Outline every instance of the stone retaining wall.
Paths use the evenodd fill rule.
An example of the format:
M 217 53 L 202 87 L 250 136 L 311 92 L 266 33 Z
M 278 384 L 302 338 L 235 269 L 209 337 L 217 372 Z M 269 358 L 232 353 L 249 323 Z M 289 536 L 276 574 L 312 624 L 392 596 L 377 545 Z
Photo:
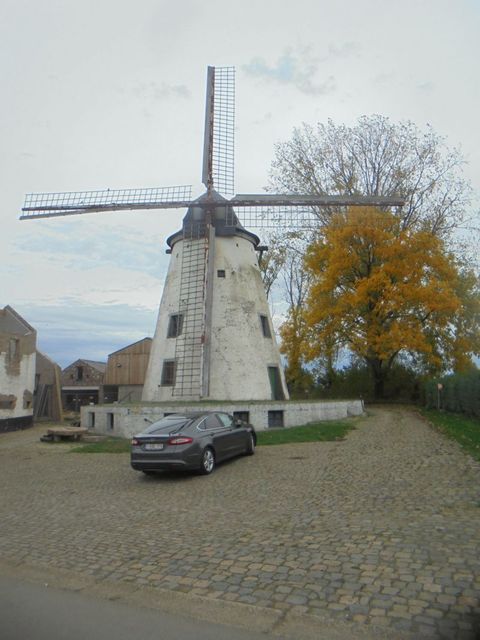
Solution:
M 180 404 L 169 403 L 155 404 L 122 405 L 118 404 L 82 406 L 81 411 L 81 426 L 102 434 L 109 434 L 122 437 L 130 437 L 142 431 L 148 421 L 155 421 L 167 414 L 188 411 L 220 411 L 232 414 L 248 414 L 248 420 L 260 431 L 275 426 L 291 427 L 317 421 L 340 419 L 364 414 L 363 400 L 343 400 L 341 401 L 290 401 L 242 403 L 202 403 Z

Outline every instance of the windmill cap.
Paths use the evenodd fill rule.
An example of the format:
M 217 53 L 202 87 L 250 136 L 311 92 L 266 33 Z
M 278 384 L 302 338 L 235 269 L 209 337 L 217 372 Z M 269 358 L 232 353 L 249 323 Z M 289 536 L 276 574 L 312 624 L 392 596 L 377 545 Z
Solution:
M 188 237 L 204 235 L 205 231 L 204 225 L 208 222 L 214 226 L 215 230 L 215 235 L 224 237 L 233 236 L 237 236 L 244 237 L 257 247 L 260 241 L 258 236 L 244 228 L 237 216 L 232 206 L 227 199 L 214 190 L 210 189 L 195 200 L 190 205 L 183 220 L 183 225 L 182 229 L 167 238 L 167 243 L 170 248 L 188 233 Z

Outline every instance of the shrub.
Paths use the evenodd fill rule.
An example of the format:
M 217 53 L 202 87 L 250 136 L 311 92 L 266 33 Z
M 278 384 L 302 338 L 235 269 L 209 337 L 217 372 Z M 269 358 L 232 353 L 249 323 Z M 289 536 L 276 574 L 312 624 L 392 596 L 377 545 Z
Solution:
M 427 409 L 438 408 L 451 412 L 460 413 L 470 416 L 480 417 L 480 370 L 476 369 L 465 373 L 457 374 L 453 374 L 440 378 L 427 381 L 425 385 L 425 405 Z M 442 389 L 438 389 L 438 384 L 442 384 Z
M 336 372 L 335 376 L 330 387 L 326 388 L 317 387 L 313 395 L 318 398 L 336 398 L 361 397 L 367 401 L 374 400 L 374 384 L 368 367 L 362 363 L 354 363 L 348 367 Z M 423 388 L 421 379 L 417 373 L 404 364 L 396 363 L 391 368 L 385 381 L 384 400 L 390 402 L 420 402 Z

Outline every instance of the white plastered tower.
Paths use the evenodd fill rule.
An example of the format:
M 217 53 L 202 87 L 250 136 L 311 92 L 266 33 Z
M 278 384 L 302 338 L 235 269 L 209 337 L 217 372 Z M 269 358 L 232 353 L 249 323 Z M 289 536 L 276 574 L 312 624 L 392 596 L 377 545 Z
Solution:
M 265 291 L 258 263 L 258 237 L 242 227 L 227 200 L 212 190 L 197 200 L 201 206 L 192 205 L 185 216 L 182 229 L 167 240 L 171 253 L 170 263 L 166 279 L 142 397 L 142 401 L 190 401 L 207 400 L 230 401 L 279 400 L 288 398 L 288 394 Z

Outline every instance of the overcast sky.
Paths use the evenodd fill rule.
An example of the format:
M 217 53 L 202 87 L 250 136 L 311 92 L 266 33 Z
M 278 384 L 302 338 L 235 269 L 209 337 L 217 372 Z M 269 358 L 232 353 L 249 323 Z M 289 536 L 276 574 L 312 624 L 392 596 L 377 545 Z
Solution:
M 236 66 L 236 192 L 259 193 L 267 183 L 274 142 L 288 139 L 294 126 L 328 120 L 352 124 L 361 115 L 376 113 L 398 120 L 413 120 L 421 129 L 428 123 L 453 146 L 460 146 L 468 162 L 465 173 L 480 194 L 479 75 L 480 45 L 480 0 L 346 0 L 336 3 L 319 0 L 274 1 L 180 0 L 176 3 L 159 0 L 114 1 L 110 0 L 0 0 L 0 183 L 1 187 L 0 276 L 0 307 L 10 304 L 38 331 L 38 347 L 64 367 L 78 358 L 105 360 L 109 353 L 153 333 L 167 265 L 165 238 L 179 227 L 184 211 L 118 212 L 19 222 L 20 209 L 26 192 L 89 190 L 193 184 L 193 196 L 202 194 L 201 176 L 206 66 Z

